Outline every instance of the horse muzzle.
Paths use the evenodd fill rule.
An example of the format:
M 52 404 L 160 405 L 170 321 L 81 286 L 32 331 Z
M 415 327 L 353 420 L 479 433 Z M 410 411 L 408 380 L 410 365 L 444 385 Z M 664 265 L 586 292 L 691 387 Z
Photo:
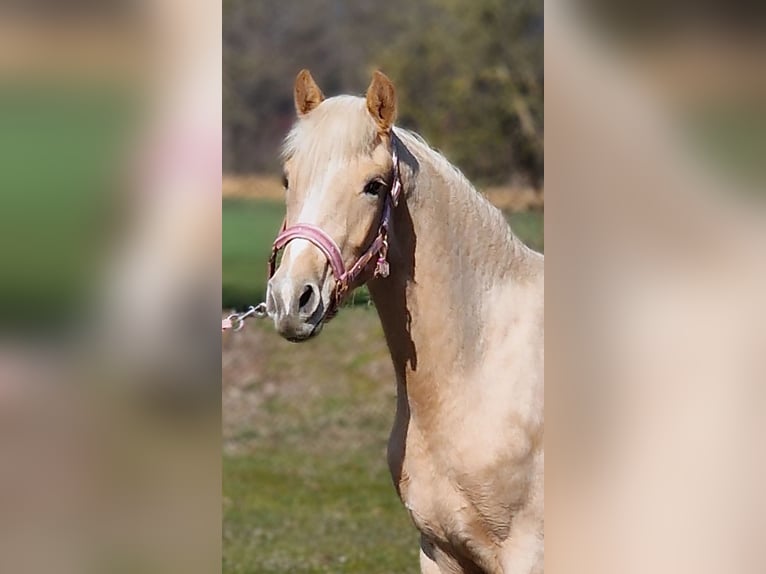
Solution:
M 282 277 L 278 271 L 268 282 L 267 297 L 267 311 L 280 335 L 292 342 L 298 342 L 306 340 L 318 334 L 321 330 L 328 305 L 327 297 L 323 295 L 324 290 L 316 281 L 296 281 L 289 277 Z

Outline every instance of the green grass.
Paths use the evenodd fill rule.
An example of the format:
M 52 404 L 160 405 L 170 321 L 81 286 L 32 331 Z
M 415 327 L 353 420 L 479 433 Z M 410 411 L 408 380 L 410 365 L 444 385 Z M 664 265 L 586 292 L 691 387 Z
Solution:
M 224 496 L 223 569 L 225 573 L 294 573 L 349 572 L 378 574 L 418 572 L 418 535 L 396 495 L 386 461 L 386 445 L 395 409 L 393 372 L 377 315 L 372 308 L 358 307 L 343 310 L 317 339 L 298 345 L 285 342 L 267 322 L 254 322 L 244 331 L 224 340 L 223 372 L 224 429 L 223 492 Z
M 224 308 L 241 308 L 264 300 L 265 296 L 267 276 L 267 265 L 273 240 L 279 231 L 284 214 L 284 206 L 275 202 L 244 200 L 224 200 L 222 208 L 222 303 Z
M 223 229 L 222 240 L 223 255 L 222 284 L 222 303 L 224 308 L 242 308 L 261 301 L 265 298 L 267 275 L 267 264 L 273 239 L 279 231 L 284 214 L 284 204 L 267 201 L 238 199 L 236 200 L 224 200 L 222 210 Z M 544 246 L 542 211 L 508 214 L 509 221 L 515 233 L 526 243 L 541 252 Z M 363 290 L 354 297 L 356 302 L 363 303 L 367 301 L 367 294 Z
M 540 252 L 544 252 L 544 216 L 543 212 L 537 211 L 522 212 L 507 214 L 507 219 L 510 224 L 513 231 L 527 245 Z
M 319 454 L 310 457 L 290 449 L 263 449 L 246 456 L 224 457 L 224 550 L 223 567 L 225 573 L 293 573 L 348 572 L 381 573 L 417 572 L 418 536 L 396 496 L 389 477 L 380 470 L 380 461 L 369 461 L 362 455 L 339 463 Z

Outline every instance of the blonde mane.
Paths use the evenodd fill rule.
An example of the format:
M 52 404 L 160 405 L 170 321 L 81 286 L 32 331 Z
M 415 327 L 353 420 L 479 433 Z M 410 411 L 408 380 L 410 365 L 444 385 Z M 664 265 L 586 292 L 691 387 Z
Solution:
M 424 163 L 431 167 L 433 172 L 439 174 L 444 181 L 445 187 L 439 190 L 455 208 L 456 214 L 463 214 L 482 222 L 481 226 L 473 226 L 478 239 L 493 237 L 495 241 L 490 241 L 494 248 L 500 247 L 497 243 L 498 238 L 507 242 L 506 253 L 511 256 L 508 262 L 518 262 L 518 256 L 525 251 L 530 251 L 513 233 L 502 212 L 491 203 L 466 177 L 461 170 L 449 161 L 444 155 L 434 148 L 420 135 L 410 130 L 396 127 L 394 130 L 396 135 L 417 158 L 419 162 Z M 415 184 L 413 192 L 418 193 L 422 188 Z

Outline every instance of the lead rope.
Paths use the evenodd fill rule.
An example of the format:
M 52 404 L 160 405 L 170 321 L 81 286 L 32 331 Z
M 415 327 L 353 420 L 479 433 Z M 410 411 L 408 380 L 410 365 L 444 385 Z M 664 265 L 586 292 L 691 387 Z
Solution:
M 228 330 L 239 331 L 244 327 L 245 318 L 246 319 L 250 317 L 263 318 L 268 316 L 266 307 L 266 303 L 262 302 L 256 306 L 250 306 L 248 310 L 240 313 L 233 313 L 224 319 L 222 321 L 222 333 Z

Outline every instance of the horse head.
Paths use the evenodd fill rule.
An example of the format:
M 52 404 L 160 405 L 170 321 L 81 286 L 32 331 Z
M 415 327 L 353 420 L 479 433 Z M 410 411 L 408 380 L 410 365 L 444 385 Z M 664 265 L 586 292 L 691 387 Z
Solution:
M 292 341 L 303 341 L 319 333 L 325 321 L 333 316 L 346 294 L 374 275 L 387 275 L 387 237 L 390 220 L 401 187 L 393 126 L 396 113 L 396 99 L 394 85 L 384 74 L 376 71 L 365 97 L 341 96 L 326 99 L 309 72 L 303 69 L 296 77 L 294 95 L 297 119 L 284 144 L 283 155 L 284 184 L 286 195 L 286 216 L 282 231 L 274 243 L 267 297 L 267 309 L 281 335 Z M 277 251 L 284 250 L 280 264 L 276 266 Z

